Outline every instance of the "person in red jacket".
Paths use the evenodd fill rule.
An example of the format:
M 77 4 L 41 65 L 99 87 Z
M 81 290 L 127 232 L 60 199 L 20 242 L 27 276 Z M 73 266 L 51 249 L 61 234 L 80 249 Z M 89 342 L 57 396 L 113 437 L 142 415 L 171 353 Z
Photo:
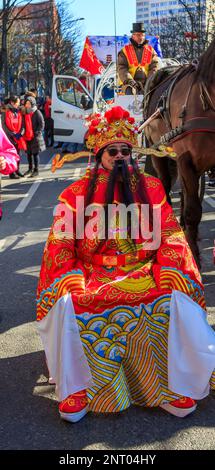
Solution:
M 25 140 L 23 136 L 25 131 L 24 120 L 20 108 L 20 100 L 18 96 L 12 95 L 9 99 L 5 111 L 2 115 L 2 127 L 6 134 L 9 139 L 16 149 L 17 152 L 20 156 L 20 151 L 22 150 L 26 151 L 27 148 Z M 17 171 L 11 174 L 9 178 L 16 179 L 25 176 L 21 172 L 19 168 L 19 163 Z
M 27 153 L 29 168 L 25 175 L 30 178 L 38 176 L 39 172 L 39 161 L 40 163 L 39 153 L 43 151 L 46 148 L 43 136 L 44 127 L 45 125 L 43 116 L 41 112 L 37 107 L 36 100 L 33 96 L 28 96 L 25 101 L 25 125 L 26 129 L 25 132 L 25 139 L 27 143 Z

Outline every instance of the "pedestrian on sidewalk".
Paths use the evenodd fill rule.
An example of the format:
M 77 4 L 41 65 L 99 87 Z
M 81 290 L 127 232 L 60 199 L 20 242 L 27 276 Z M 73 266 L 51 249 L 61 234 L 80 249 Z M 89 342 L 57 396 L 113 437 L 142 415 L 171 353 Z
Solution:
M 30 96 L 35 98 L 37 102 L 37 90 L 35 88 L 31 88 L 31 89 L 26 91 L 24 98 L 25 100 Z
M 36 99 L 32 96 L 28 96 L 25 101 L 25 120 L 26 124 L 25 139 L 27 143 L 27 153 L 29 168 L 25 175 L 25 176 L 32 177 L 38 176 L 39 172 L 39 153 L 46 148 L 43 136 L 43 133 L 45 125 L 44 119 L 42 113 L 38 109 L 36 103 Z
M 1 127 L 0 128 L 0 190 L 1 188 L 1 175 L 8 175 L 15 172 L 17 169 L 19 161 L 19 156 L 15 148 Z M 2 215 L 1 200 L 0 202 L 0 221 L 2 217 Z
M 7 136 L 11 142 L 14 146 L 18 154 L 20 155 L 21 150 L 27 151 L 26 141 L 23 137 L 25 131 L 24 126 L 24 122 L 22 114 L 20 108 L 20 101 L 19 97 L 15 95 L 11 95 L 8 100 L 5 110 L 2 114 L 2 127 Z M 17 171 L 10 174 L 10 179 L 18 179 L 24 176 L 21 172 L 19 167 L 20 163 L 19 161 Z
M 46 96 L 46 100 L 44 105 L 44 109 L 45 127 L 45 141 L 46 147 L 52 147 L 54 144 L 54 122 L 51 116 L 51 109 L 52 101 L 50 97 L 51 96 Z

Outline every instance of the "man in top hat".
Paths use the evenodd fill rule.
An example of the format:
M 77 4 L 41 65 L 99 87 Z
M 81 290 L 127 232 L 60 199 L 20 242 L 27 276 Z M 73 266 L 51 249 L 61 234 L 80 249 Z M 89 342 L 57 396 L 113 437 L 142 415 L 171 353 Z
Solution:
M 134 88 L 138 94 L 142 94 L 145 86 L 146 78 L 156 71 L 158 66 L 158 57 L 153 47 L 149 45 L 145 37 L 145 32 L 143 23 L 133 23 L 132 36 L 128 45 L 124 46 L 118 55 L 118 70 L 120 81 L 124 85 L 126 94 L 132 94 Z

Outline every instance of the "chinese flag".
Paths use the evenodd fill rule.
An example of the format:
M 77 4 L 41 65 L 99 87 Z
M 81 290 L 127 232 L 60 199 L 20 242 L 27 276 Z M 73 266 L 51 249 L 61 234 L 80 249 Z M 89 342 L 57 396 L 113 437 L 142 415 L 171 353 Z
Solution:
M 95 53 L 88 37 L 87 36 L 85 43 L 83 53 L 80 62 L 80 67 L 91 73 L 93 75 L 100 74 L 103 72 L 104 68 L 100 61 L 98 59 Z

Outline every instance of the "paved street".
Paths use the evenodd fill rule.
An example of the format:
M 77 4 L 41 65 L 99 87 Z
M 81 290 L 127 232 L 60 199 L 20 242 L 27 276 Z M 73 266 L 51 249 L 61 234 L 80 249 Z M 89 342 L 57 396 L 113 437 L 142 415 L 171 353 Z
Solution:
M 47 374 L 41 342 L 36 330 L 35 317 L 35 294 L 42 253 L 52 219 L 53 208 L 61 191 L 70 183 L 78 179 L 83 172 L 87 163 L 78 161 L 60 170 L 53 175 L 50 170 L 51 150 L 42 153 L 40 179 L 34 181 L 27 179 L 16 181 L 6 178 L 2 180 L 4 208 L 4 217 L 0 224 L 0 265 L 1 273 L 0 296 L 0 318 L 1 336 L 0 349 L 1 363 L 0 367 L 1 387 L 0 400 L 1 404 L 0 437 L 0 449 L 141 449 L 145 450 L 172 449 L 215 449 L 215 394 L 201 401 L 195 414 L 183 420 L 175 418 L 158 409 L 146 409 L 133 407 L 119 415 L 107 416 L 90 414 L 82 421 L 74 425 L 61 421 L 58 414 L 54 388 L 47 383 Z M 204 214 L 200 230 L 203 272 L 210 323 L 215 326 L 215 267 L 212 261 L 212 251 L 215 235 L 215 190 L 207 188 L 203 206 Z M 178 208 L 178 192 L 176 191 L 173 198 L 176 209 Z M 28 168 L 22 165 L 22 169 Z

